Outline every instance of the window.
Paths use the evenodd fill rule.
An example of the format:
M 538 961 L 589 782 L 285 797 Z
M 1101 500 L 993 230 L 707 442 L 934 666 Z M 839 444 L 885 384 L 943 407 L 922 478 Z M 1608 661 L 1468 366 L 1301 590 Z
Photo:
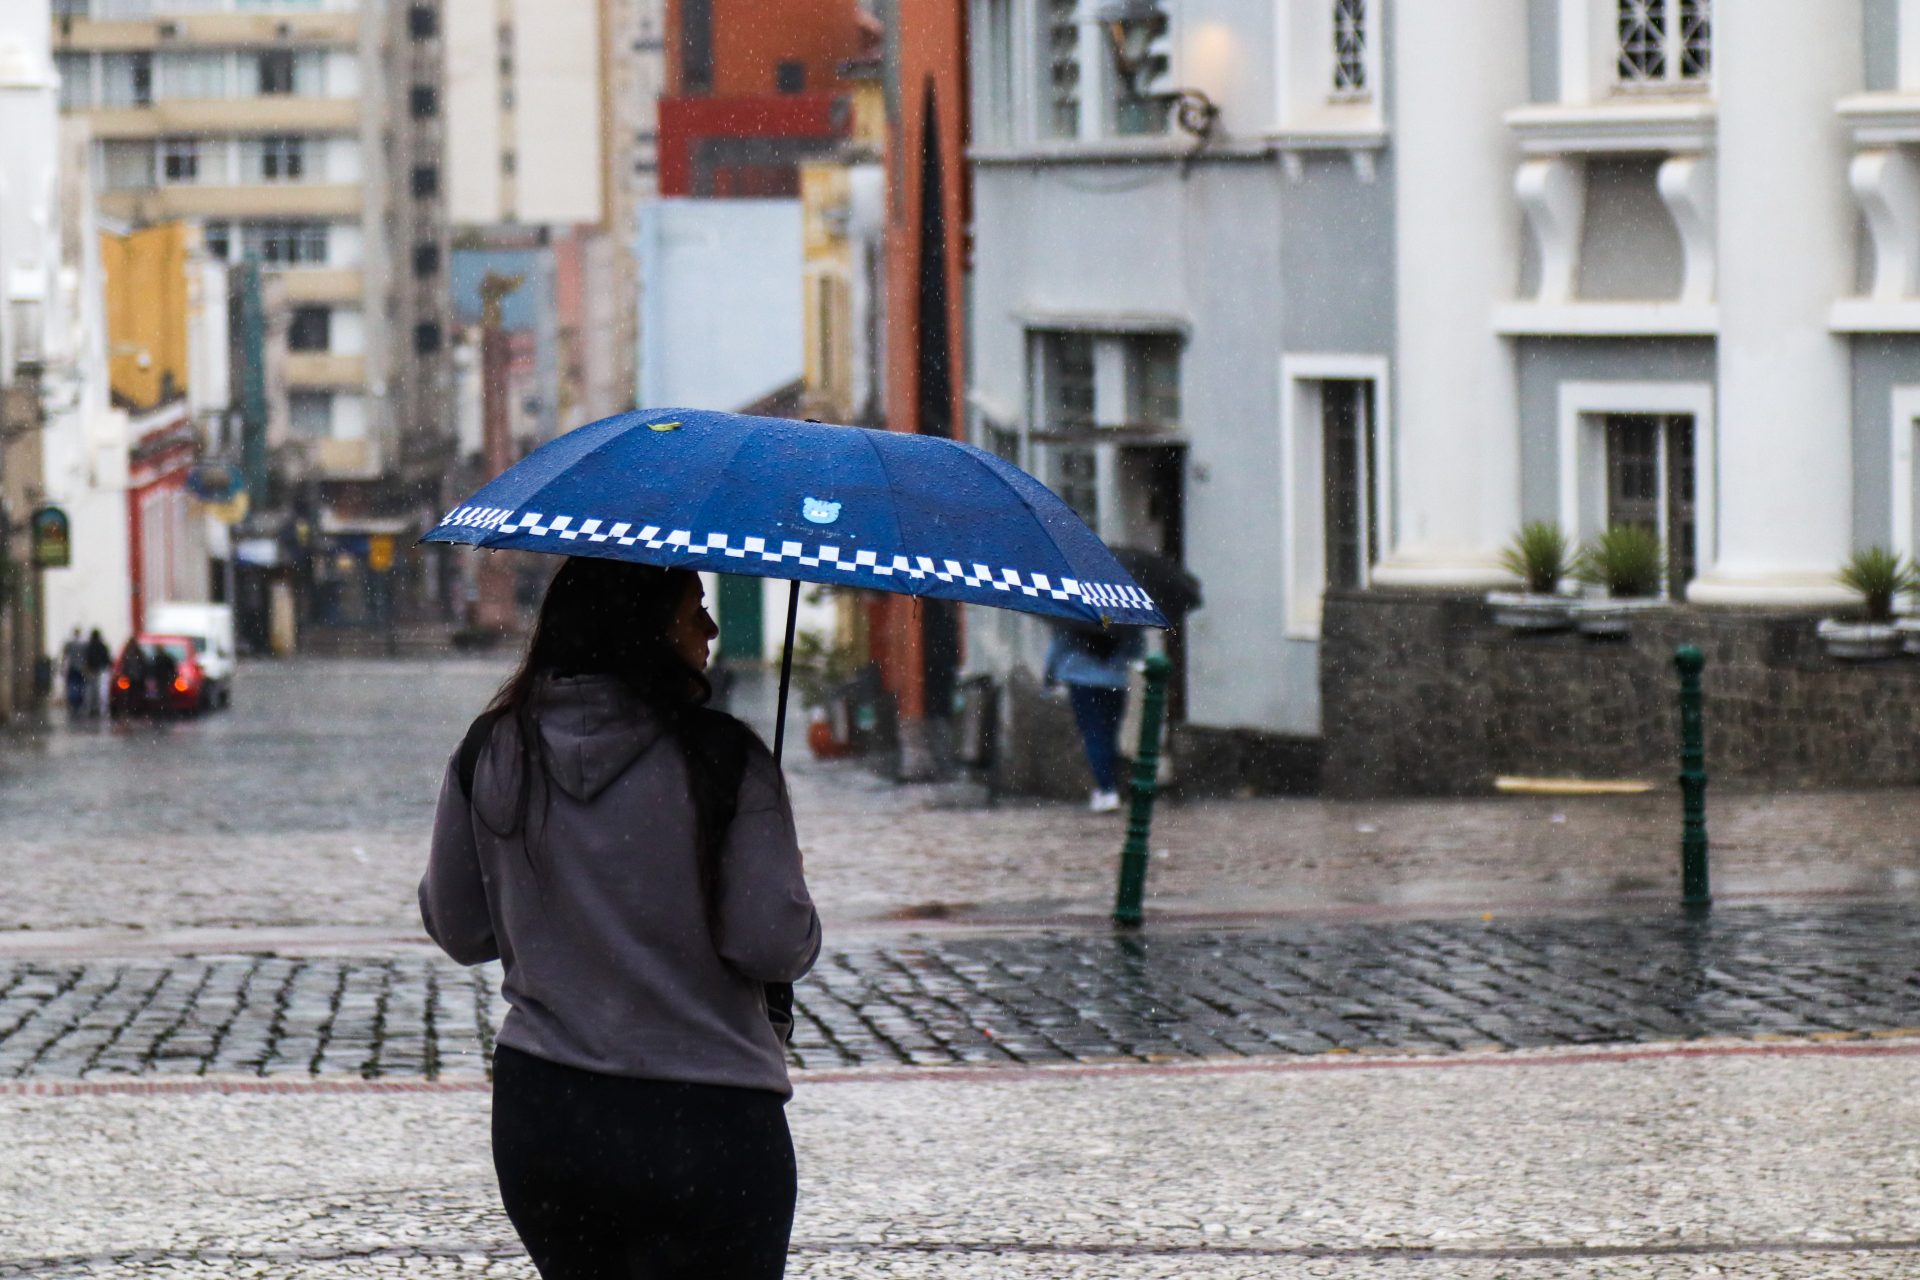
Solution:
M 159 56 L 156 68 L 158 79 L 158 95 L 164 100 L 219 100 L 229 97 L 229 81 L 230 57 L 224 53 L 203 53 L 169 52 Z
M 681 0 L 681 92 L 691 95 L 711 93 L 713 87 L 714 65 L 713 40 L 713 24 L 711 0 Z
M 106 189 L 117 191 L 150 189 L 156 184 L 155 149 L 151 142 L 143 140 L 109 140 L 102 144 L 102 174 Z
M 288 50 L 271 50 L 257 55 L 257 93 L 263 96 L 289 95 L 295 92 L 294 52 Z
M 441 329 L 437 322 L 428 321 L 417 324 L 414 331 L 414 344 L 415 352 L 420 355 L 430 355 L 438 352 L 441 346 Z
M 1044 130 L 1049 137 L 1074 138 L 1079 132 L 1081 73 L 1079 47 L 1078 0 L 1043 0 L 1043 34 L 1045 109 Z
M 1016 97 L 1015 80 L 1015 56 L 1016 0 L 982 0 L 974 35 L 975 90 L 970 96 L 975 114 L 974 131 L 985 143 L 1004 145 L 1014 141 L 1013 114 Z
M 427 243 L 415 246 L 413 253 L 413 270 L 416 277 L 424 278 L 436 275 L 440 268 L 440 251 L 438 245 Z
M 84 110 L 92 107 L 94 95 L 94 61 L 92 55 L 64 53 L 56 55 L 56 65 L 60 81 L 60 106 L 62 110 Z
M 408 30 L 410 39 L 417 41 L 431 40 L 438 35 L 437 13 L 431 5 L 417 3 L 410 6 L 408 17 Z
M 327 226 L 323 223 L 289 222 L 249 223 L 242 230 L 241 242 L 243 255 L 258 258 L 262 263 L 272 266 L 301 265 L 323 265 L 327 259 Z
M 1099 528 L 1097 453 L 1091 448 L 1056 447 L 1050 450 L 1052 465 L 1050 487 L 1091 529 Z
M 103 80 L 103 105 L 110 108 L 129 108 L 150 106 L 153 100 L 153 80 L 152 55 L 145 53 L 116 53 L 103 55 L 101 65 Z
M 436 196 L 439 190 L 439 179 L 437 166 L 414 166 L 410 176 L 410 189 L 413 196 L 422 198 Z
M 1367 380 L 1325 380 L 1321 390 L 1323 445 L 1323 509 L 1327 589 L 1355 589 L 1365 586 L 1368 572 L 1379 556 L 1374 484 L 1373 382 Z
M 1671 89 L 1704 85 L 1711 77 L 1711 0 L 1617 0 L 1617 74 L 1621 86 Z
M 424 85 L 416 85 L 411 88 L 409 95 L 410 112 L 413 118 L 418 119 L 432 118 L 438 114 L 437 94 L 432 86 Z
M 208 254 L 219 261 L 229 261 L 231 257 L 231 225 L 224 221 L 209 221 L 204 226 L 202 235 L 203 247 Z
M 1360 354 L 1283 355 L 1281 362 L 1281 508 L 1285 545 L 1276 553 L 1281 565 L 1286 635 L 1299 641 L 1319 638 L 1326 593 L 1367 588 L 1388 537 L 1385 503 L 1390 489 L 1385 356 Z
M 806 84 L 806 69 L 804 63 L 797 61 L 782 61 L 776 66 L 775 81 L 776 91 L 781 94 L 799 94 L 805 92 Z
M 260 96 L 318 96 L 323 92 L 325 77 L 325 56 L 321 51 L 276 49 L 262 52 L 240 64 L 251 77 L 250 85 L 243 73 L 243 87 Z
M 242 142 L 243 173 L 249 181 L 273 183 L 300 181 L 306 174 L 306 139 L 298 137 L 271 136 Z
M 1127 416 L 1128 424 L 1161 429 L 1177 429 L 1180 419 L 1179 363 L 1182 343 L 1173 335 L 1144 335 L 1127 340 L 1129 406 Z
M 1333 11 L 1333 93 L 1336 98 L 1349 99 L 1366 98 L 1370 93 L 1367 60 L 1368 35 L 1367 0 L 1335 0 Z
M 517 154 L 512 150 L 502 151 L 501 158 L 501 169 L 503 176 L 513 177 L 517 170 Z
M 331 309 L 324 306 L 301 306 L 293 309 L 288 334 L 289 350 L 303 352 L 325 352 L 331 349 Z
M 288 394 L 289 422 L 291 434 L 298 439 L 322 439 L 330 436 L 333 401 L 332 393 L 299 391 Z
M 160 171 L 162 179 L 169 184 L 193 184 L 200 180 L 200 148 L 197 140 L 189 138 L 167 138 L 160 142 Z
M 1042 337 L 1044 387 L 1042 425 L 1048 431 L 1075 431 L 1092 427 L 1095 423 L 1093 340 L 1090 335 L 1079 333 L 1051 333 Z
M 1138 47 L 1140 51 L 1131 68 L 1114 67 L 1112 75 L 1112 119 L 1115 133 L 1124 136 L 1164 133 L 1169 123 L 1171 100 L 1166 94 L 1171 68 L 1170 22 L 1167 14 L 1156 5 L 1151 15 L 1129 19 L 1129 45 Z
M 1666 551 L 1668 595 L 1679 598 L 1695 575 L 1696 532 L 1693 418 L 1689 415 L 1653 414 L 1609 414 L 1605 420 L 1607 524 L 1639 526 L 1659 536 Z

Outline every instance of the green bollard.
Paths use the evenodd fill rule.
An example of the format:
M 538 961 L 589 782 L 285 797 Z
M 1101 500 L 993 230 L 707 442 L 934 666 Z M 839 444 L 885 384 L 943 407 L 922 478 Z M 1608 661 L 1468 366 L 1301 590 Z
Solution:
M 1138 927 L 1143 921 L 1143 899 L 1148 863 L 1148 838 L 1156 795 L 1161 729 L 1170 665 L 1165 657 L 1154 654 L 1145 661 L 1146 686 L 1142 706 L 1139 743 L 1134 762 L 1126 837 L 1121 854 L 1119 883 L 1112 923 L 1121 927 Z
M 1705 659 L 1699 647 L 1684 644 L 1675 651 L 1675 663 L 1679 673 L 1682 742 L 1679 780 L 1683 798 L 1682 859 L 1682 906 L 1690 912 L 1703 912 L 1710 907 L 1709 854 L 1705 801 L 1706 775 L 1703 735 L 1703 700 L 1701 675 Z

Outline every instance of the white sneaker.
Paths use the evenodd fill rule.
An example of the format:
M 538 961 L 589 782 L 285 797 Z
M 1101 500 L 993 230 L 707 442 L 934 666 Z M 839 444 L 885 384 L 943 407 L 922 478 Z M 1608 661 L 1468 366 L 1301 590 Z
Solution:
M 1096 790 L 1091 793 L 1088 810 L 1093 813 L 1106 813 L 1118 810 L 1121 804 L 1120 797 L 1116 791 L 1106 790 Z

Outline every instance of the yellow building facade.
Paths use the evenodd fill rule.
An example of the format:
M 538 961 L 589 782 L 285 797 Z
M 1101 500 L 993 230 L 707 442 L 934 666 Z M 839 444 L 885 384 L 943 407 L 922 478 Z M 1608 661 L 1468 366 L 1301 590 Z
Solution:
M 188 386 L 190 311 L 188 259 L 192 244 L 190 228 L 180 222 L 138 229 L 123 235 L 104 231 L 99 238 L 104 283 L 110 383 L 115 401 L 132 411 L 145 411 L 185 395 Z

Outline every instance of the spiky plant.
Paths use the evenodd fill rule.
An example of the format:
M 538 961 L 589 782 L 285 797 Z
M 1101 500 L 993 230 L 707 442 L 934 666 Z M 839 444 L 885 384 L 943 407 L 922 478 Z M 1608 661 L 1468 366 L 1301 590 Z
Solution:
M 1613 525 L 1594 537 L 1576 558 L 1574 576 L 1582 582 L 1604 587 L 1612 597 L 1644 597 L 1658 594 L 1665 576 L 1665 556 L 1659 538 L 1652 530 L 1636 525 Z
M 1894 599 L 1897 595 L 1920 589 L 1920 576 L 1914 565 L 1893 552 L 1881 547 L 1870 547 L 1855 551 L 1836 576 L 1840 584 L 1861 595 L 1868 622 L 1884 623 L 1892 620 Z
M 1501 557 L 1502 567 L 1525 582 L 1527 591 L 1538 594 L 1550 594 L 1556 591 L 1561 580 L 1570 570 L 1571 547 L 1568 539 L 1555 523 L 1548 521 L 1532 521 L 1523 525 Z

